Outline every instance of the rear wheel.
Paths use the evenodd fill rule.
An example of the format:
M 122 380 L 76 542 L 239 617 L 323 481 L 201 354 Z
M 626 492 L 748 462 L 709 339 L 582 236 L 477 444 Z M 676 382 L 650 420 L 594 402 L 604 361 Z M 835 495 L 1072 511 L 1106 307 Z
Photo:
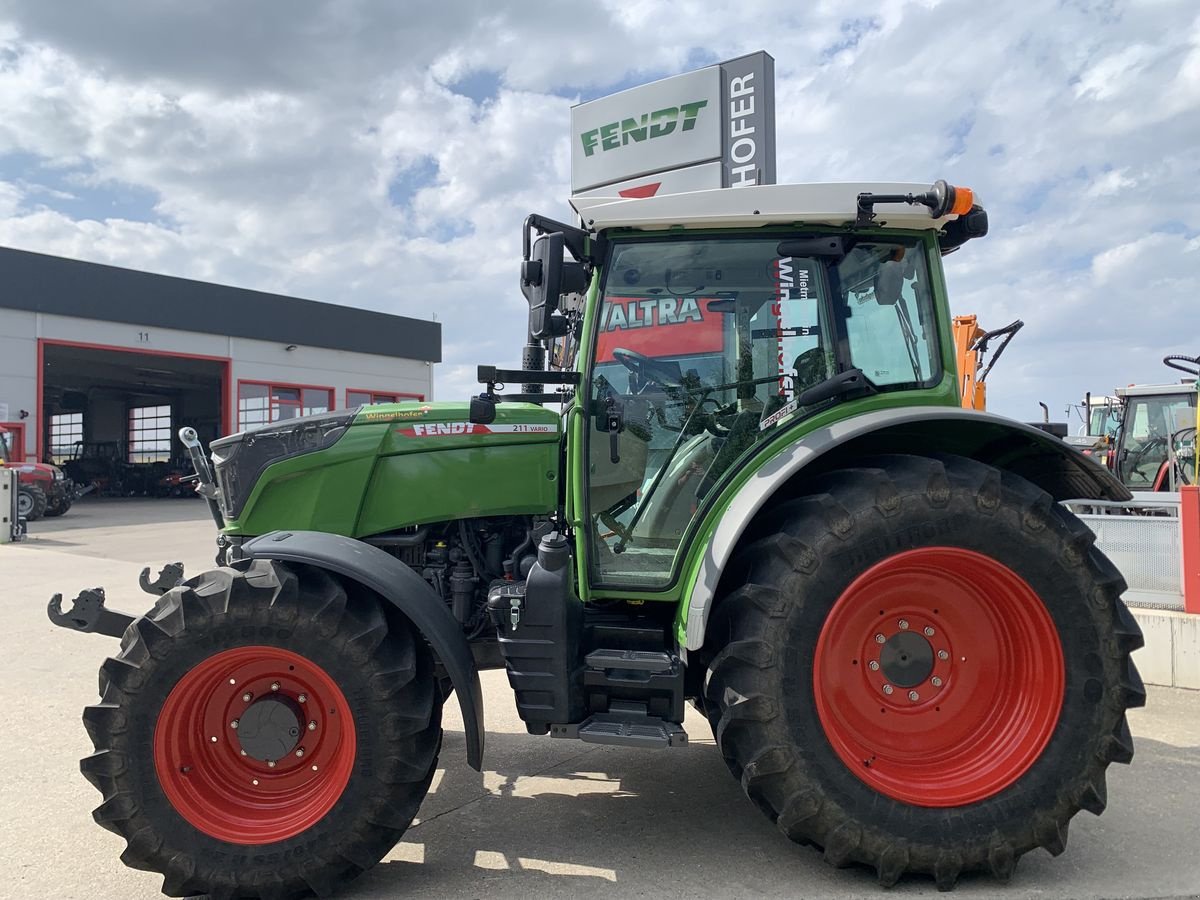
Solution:
M 726 579 L 736 585 L 717 606 L 709 627 L 711 660 L 704 696 L 722 754 L 750 797 L 794 841 L 816 844 L 835 866 L 859 862 L 874 867 L 882 884 L 893 884 L 906 872 L 931 873 L 942 890 L 952 887 L 961 872 L 983 869 L 1007 880 L 1022 854 L 1041 845 L 1056 855 L 1065 848 L 1069 820 L 1081 807 L 1099 815 L 1105 805 L 1105 768 L 1132 759 L 1132 744 L 1124 710 L 1144 703 L 1144 691 L 1129 654 L 1141 644 L 1140 630 L 1118 598 L 1125 585 L 1118 572 L 1092 545 L 1091 531 L 1025 480 L 966 459 L 894 456 L 830 474 L 813 483 L 810 495 L 775 508 L 733 561 Z
M 19 486 L 18 497 L 18 516 L 24 518 L 28 521 L 36 521 L 45 515 L 48 503 L 46 493 L 38 484 L 23 484 Z
M 440 708 L 430 655 L 420 637 L 398 619 L 390 624 L 374 595 L 347 592 L 341 582 L 319 570 L 256 561 L 243 569 L 216 569 L 169 592 L 125 633 L 121 654 L 101 667 L 101 703 L 85 709 L 84 720 L 97 752 L 81 761 L 82 771 L 105 798 L 94 814 L 97 822 L 128 840 L 122 859 L 127 865 L 164 874 L 163 892 L 171 896 L 284 897 L 326 895 L 379 860 L 405 832 L 429 787 L 441 742 Z

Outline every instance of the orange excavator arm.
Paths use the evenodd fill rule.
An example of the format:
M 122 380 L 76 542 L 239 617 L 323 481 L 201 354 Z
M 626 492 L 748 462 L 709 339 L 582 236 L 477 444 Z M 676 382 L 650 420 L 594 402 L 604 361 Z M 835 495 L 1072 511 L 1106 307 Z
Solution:
M 986 410 L 986 377 L 1012 338 L 1023 326 L 1023 321 L 1017 320 L 1002 328 L 987 332 L 978 326 L 977 315 L 954 316 L 952 321 L 961 405 L 965 409 Z M 993 354 L 990 361 L 984 366 L 984 360 L 987 354 L 989 341 L 998 337 L 1003 339 Z

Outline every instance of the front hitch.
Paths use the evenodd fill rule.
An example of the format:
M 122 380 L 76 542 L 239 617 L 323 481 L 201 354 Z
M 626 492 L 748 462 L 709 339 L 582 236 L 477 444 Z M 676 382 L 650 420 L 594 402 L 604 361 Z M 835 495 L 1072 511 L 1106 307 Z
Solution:
M 152 595 L 159 596 L 163 594 L 182 583 L 184 579 L 184 567 L 182 562 L 164 564 L 156 580 L 152 583 L 149 579 L 151 568 L 146 566 L 139 575 L 139 586 L 145 592 Z
M 58 626 L 85 633 L 96 633 L 119 638 L 135 620 L 135 616 L 105 608 L 105 593 L 103 588 L 98 587 L 91 589 L 84 589 L 72 603 L 71 610 L 65 614 L 62 610 L 62 594 L 54 594 L 48 605 L 48 614 L 51 621 Z

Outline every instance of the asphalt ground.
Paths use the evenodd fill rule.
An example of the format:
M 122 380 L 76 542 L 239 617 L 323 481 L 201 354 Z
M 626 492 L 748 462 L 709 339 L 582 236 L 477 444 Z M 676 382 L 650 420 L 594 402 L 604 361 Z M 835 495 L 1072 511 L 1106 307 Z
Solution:
M 651 752 L 528 736 L 519 722 L 503 672 L 483 674 L 488 736 L 483 773 L 467 768 L 457 703 L 447 708 L 441 769 L 414 825 L 386 859 L 343 892 L 346 898 L 448 897 L 893 897 L 936 893 L 931 880 L 913 877 L 886 891 L 863 869 L 832 870 L 815 850 L 792 845 L 747 801 L 719 758 L 705 723 L 692 712 L 686 724 L 692 742 L 685 748 Z M 159 895 L 160 877 L 126 868 L 117 860 L 124 842 L 90 820 L 100 795 L 79 775 L 78 760 L 92 750 L 79 719 L 82 707 L 96 699 L 97 668 L 116 640 L 55 629 L 45 617 L 45 603 L 54 591 L 71 598 L 81 587 L 105 586 L 111 607 L 140 612 L 151 602 L 136 586 L 141 567 L 181 559 L 193 575 L 212 564 L 214 531 L 205 507 L 196 500 L 109 501 L 86 498 L 63 518 L 35 523 L 25 544 L 0 546 L 0 596 L 6 616 L 0 666 L 0 898 L 151 898 Z M 1130 715 L 1137 748 L 1134 764 L 1110 768 L 1108 811 L 1099 819 L 1083 812 L 1072 822 L 1068 851 L 1056 859 L 1039 850 L 1024 857 L 1007 887 L 981 875 L 962 878 L 956 897 L 1045 898 L 1200 897 L 1200 692 L 1150 688 L 1147 707 Z

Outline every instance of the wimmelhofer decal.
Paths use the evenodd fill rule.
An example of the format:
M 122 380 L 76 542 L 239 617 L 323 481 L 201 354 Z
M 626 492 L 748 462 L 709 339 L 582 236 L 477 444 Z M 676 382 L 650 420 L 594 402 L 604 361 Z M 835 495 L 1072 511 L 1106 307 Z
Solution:
M 364 421 L 371 422 L 387 422 L 425 417 L 432 410 L 432 406 L 423 406 L 416 409 L 410 410 L 395 411 L 365 412 L 361 414 Z
M 397 412 L 368 413 L 361 413 L 363 420 L 369 422 L 394 422 L 403 419 L 423 419 L 434 407 L 419 407 L 415 409 L 402 409 Z
M 437 423 L 417 423 L 396 428 L 394 433 L 404 437 L 440 437 L 485 434 L 521 434 L 526 433 L 553 434 L 558 432 L 557 424 L 530 424 L 486 425 L 467 422 L 439 422 Z
M 790 415 L 796 412 L 800 405 L 796 399 L 788 403 L 772 414 L 761 421 L 760 426 L 760 431 L 765 430 Z

